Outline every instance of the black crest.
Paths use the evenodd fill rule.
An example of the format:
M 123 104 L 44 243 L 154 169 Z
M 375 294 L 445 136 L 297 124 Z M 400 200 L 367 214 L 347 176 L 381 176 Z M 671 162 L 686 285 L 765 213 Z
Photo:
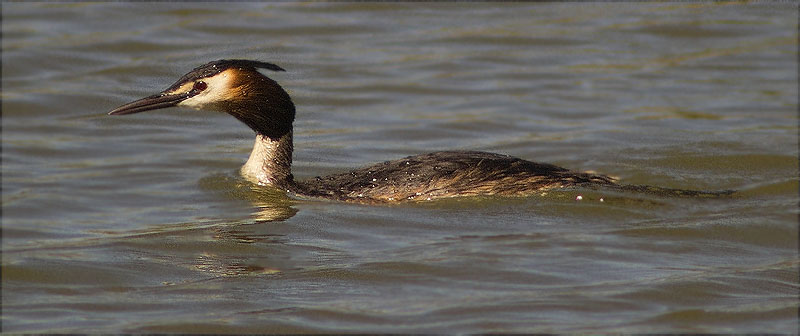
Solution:
M 231 68 L 248 68 L 254 70 L 258 68 L 274 71 L 285 71 L 284 69 L 274 64 L 265 62 L 249 60 L 235 59 L 228 60 L 219 60 L 210 62 L 194 69 L 183 76 L 175 83 L 166 90 L 168 91 L 176 89 L 186 82 L 192 81 L 213 76 L 221 72 Z

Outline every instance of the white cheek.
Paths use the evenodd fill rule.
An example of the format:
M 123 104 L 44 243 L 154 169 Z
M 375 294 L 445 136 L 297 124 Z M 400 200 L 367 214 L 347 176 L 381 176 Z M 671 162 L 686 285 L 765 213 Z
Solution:
M 213 109 L 216 104 L 226 100 L 230 89 L 229 76 L 224 72 L 216 76 L 204 79 L 204 81 L 207 85 L 206 89 L 200 93 L 179 103 L 178 106 L 188 107 L 198 109 Z
M 224 100 L 224 98 L 219 92 L 210 91 L 210 88 L 201 93 L 185 100 L 179 103 L 178 106 L 183 106 L 197 109 L 210 108 L 216 103 L 218 103 Z

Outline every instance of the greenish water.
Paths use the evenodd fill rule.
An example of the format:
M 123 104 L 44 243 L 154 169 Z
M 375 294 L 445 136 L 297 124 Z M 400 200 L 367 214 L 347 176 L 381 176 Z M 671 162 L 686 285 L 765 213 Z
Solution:
M 797 4 L 698 3 L 649 4 L 249 3 L 2 3 L 2 331 L 9 333 L 241 333 L 245 332 L 540 333 L 796 333 L 798 329 L 798 227 Z M 174 109 L 124 117 L 105 116 L 110 109 L 167 87 L 193 67 L 220 58 L 248 58 L 276 63 L 289 71 L 270 75 L 290 92 L 298 108 L 295 132 L 294 175 L 307 178 L 414 154 L 446 149 L 485 150 L 616 176 L 626 183 L 703 190 L 736 189 L 736 196 L 720 199 L 665 198 L 616 192 L 565 190 L 527 198 L 470 198 L 387 206 L 369 206 L 293 200 L 276 191 L 248 184 L 236 174 L 251 149 L 254 134 L 229 115 Z

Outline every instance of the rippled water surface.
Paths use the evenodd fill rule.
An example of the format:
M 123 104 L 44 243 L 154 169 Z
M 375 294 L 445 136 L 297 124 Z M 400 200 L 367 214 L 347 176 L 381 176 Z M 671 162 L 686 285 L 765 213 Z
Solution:
M 798 288 L 797 4 L 694 3 L 616 4 L 230 3 L 2 3 L 2 331 L 11 333 L 152 332 L 636 332 L 797 332 Z M 382 206 L 294 200 L 278 191 L 249 184 L 236 173 L 252 147 L 253 133 L 229 115 L 176 108 L 122 117 L 109 117 L 104 113 L 126 102 L 160 91 L 195 66 L 220 58 L 250 58 L 276 63 L 289 71 L 269 74 L 291 93 L 299 111 L 295 125 L 294 175 L 307 178 L 403 156 L 445 149 L 485 150 L 612 175 L 627 183 L 702 190 L 737 189 L 735 196 L 717 199 L 670 198 L 607 191 L 565 190 L 527 198 L 472 198 Z

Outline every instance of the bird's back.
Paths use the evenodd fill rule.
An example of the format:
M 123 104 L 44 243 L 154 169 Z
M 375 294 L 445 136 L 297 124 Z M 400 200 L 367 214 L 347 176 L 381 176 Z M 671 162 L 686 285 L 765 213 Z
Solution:
M 408 200 L 426 200 L 447 197 L 489 195 L 518 196 L 530 195 L 541 190 L 588 184 L 614 184 L 613 180 L 606 176 L 575 172 L 553 165 L 533 162 L 505 155 L 473 151 L 446 151 L 408 157 L 401 159 L 381 163 L 344 173 L 295 182 L 293 191 L 299 195 L 360 202 L 388 202 Z

